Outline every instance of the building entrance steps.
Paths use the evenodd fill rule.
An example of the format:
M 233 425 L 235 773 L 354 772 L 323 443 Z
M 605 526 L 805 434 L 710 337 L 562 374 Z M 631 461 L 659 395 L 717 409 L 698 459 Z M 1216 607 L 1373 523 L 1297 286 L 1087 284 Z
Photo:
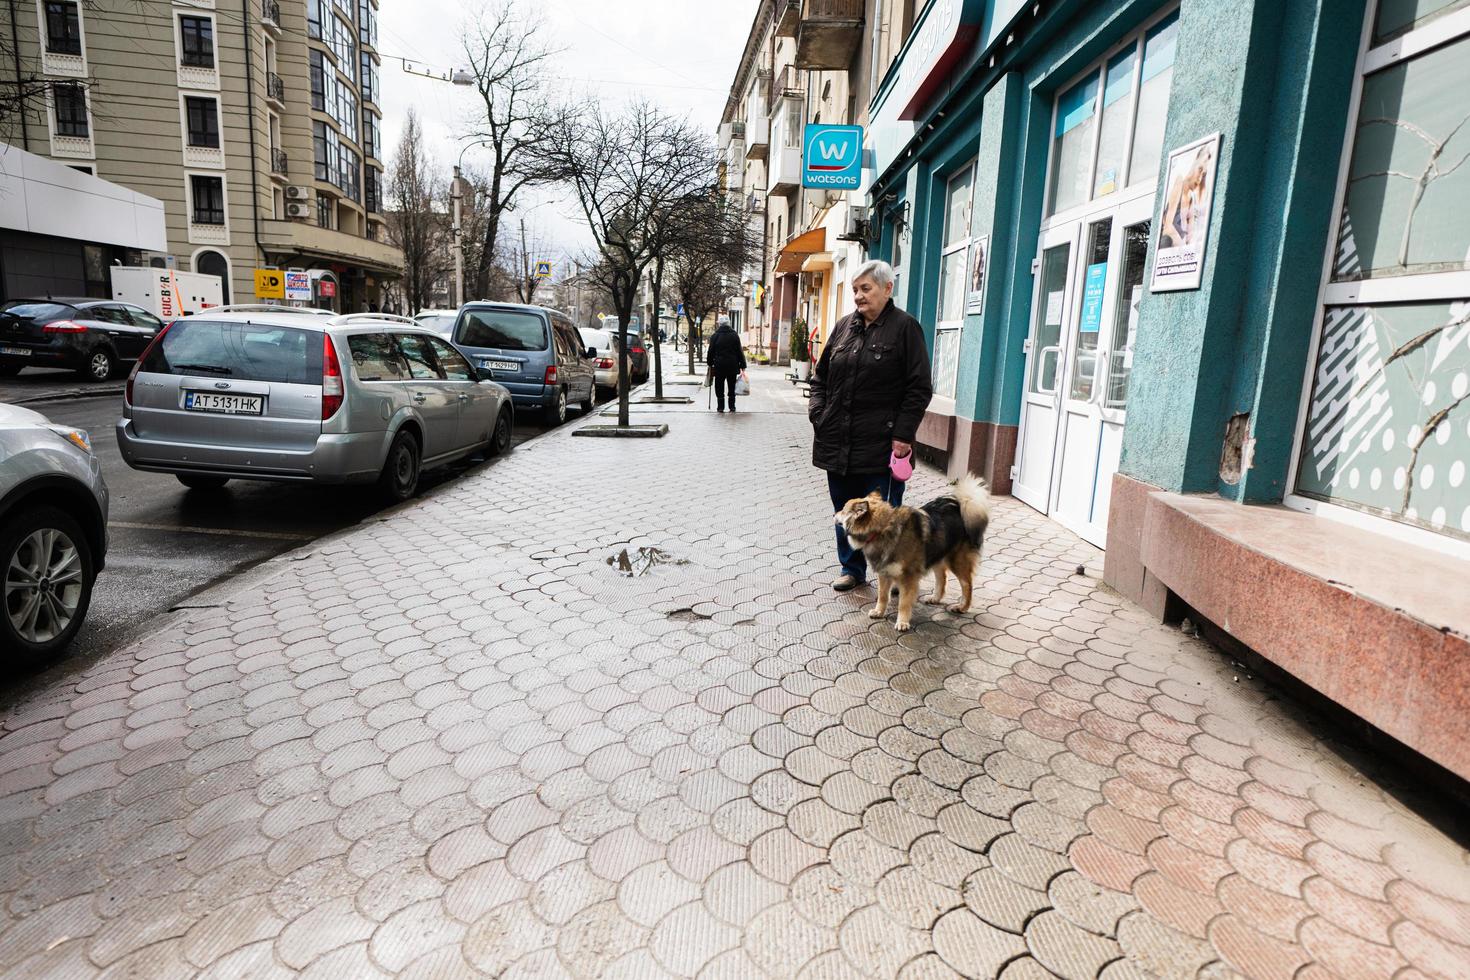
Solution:
M 574 440 L 568 425 L 426 498 L 276 562 L 273 574 L 101 661 L 60 665 L 0 700 L 0 975 L 137 975 L 476 976 L 913 975 L 1126 977 L 1462 975 L 1470 956 L 1470 854 L 1400 772 L 1335 745 L 1329 729 L 1197 639 L 1165 626 L 1100 583 L 1101 553 L 1019 503 L 999 498 L 970 614 L 920 609 L 908 635 L 866 618 L 872 590 L 835 596 L 831 509 L 822 475 L 811 469 L 806 403 L 775 369 L 752 369 L 751 411 L 732 416 L 671 406 L 664 440 Z M 908 494 L 918 503 L 944 491 L 939 474 L 921 468 Z

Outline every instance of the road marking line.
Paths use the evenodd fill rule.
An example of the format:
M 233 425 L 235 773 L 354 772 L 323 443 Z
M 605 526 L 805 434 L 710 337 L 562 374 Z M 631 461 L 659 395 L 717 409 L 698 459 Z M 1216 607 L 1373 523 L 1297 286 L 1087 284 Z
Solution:
M 319 535 L 282 532 L 265 532 L 150 523 L 111 521 L 108 527 L 126 529 L 152 530 L 264 539 L 269 540 L 294 541 L 314 541 Z

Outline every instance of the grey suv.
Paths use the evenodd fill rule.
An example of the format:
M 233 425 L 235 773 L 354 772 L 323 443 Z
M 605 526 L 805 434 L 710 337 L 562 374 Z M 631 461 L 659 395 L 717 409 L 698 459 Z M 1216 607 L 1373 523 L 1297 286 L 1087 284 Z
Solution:
M 291 310 L 220 307 L 174 321 L 155 339 L 130 376 L 116 436 L 124 461 L 135 469 L 171 473 L 191 489 L 218 489 L 231 479 L 333 483 L 376 483 L 391 500 L 405 500 L 416 492 L 420 471 L 480 452 L 493 455 L 509 448 L 513 421 L 511 397 L 503 386 L 487 380 L 445 339 L 405 318 L 371 314 L 324 317 Z
M 96 577 L 104 566 L 107 544 L 108 492 L 86 431 L 50 424 L 42 414 L 15 406 L 0 403 L 0 567 L 3 571 L 4 608 L 0 620 L 0 653 L 11 660 L 32 661 L 63 649 L 83 625 Z
M 556 425 L 566 420 L 568 403 L 578 405 L 585 415 L 595 407 L 595 349 L 588 348 L 566 315 L 541 307 L 506 303 L 474 302 L 461 307 L 451 340 L 481 370 L 510 390 L 517 407 L 541 412 L 547 424 Z

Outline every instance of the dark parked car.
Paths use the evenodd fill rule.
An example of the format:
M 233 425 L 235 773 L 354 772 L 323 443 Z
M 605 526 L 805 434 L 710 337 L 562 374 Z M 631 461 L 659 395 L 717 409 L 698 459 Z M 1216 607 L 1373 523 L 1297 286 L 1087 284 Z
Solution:
M 543 307 L 507 303 L 473 302 L 461 307 L 451 340 L 485 377 L 493 379 L 511 392 L 516 408 L 540 412 L 546 423 L 554 426 L 566 420 L 568 404 L 577 404 L 585 415 L 595 408 L 595 349 L 588 348 L 566 315 Z
M 0 377 L 13 377 L 27 366 L 71 368 L 84 378 L 102 382 L 119 373 L 120 366 L 136 361 L 164 324 L 158 317 L 139 307 L 109 299 L 13 299 L 0 307 Z

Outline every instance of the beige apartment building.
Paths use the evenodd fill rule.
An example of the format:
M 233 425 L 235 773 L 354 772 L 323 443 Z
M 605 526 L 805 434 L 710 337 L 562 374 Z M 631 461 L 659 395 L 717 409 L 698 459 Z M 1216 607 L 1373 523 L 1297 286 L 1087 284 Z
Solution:
M 719 133 L 722 174 L 727 193 L 740 196 L 756 234 L 764 243 L 762 258 L 743 271 L 742 293 L 730 304 L 747 345 L 782 363 L 788 358 L 791 326 L 798 319 L 807 322 L 814 360 L 836 320 L 852 310 L 849 280 L 866 256 L 872 229 L 866 205 L 867 186 L 848 192 L 802 187 L 803 133 L 808 124 L 866 125 L 869 105 L 913 24 L 915 0 L 763 0 L 758 9 L 728 98 Z
M 6 142 L 163 201 L 166 217 L 168 255 L 144 254 L 143 260 L 224 277 L 228 302 L 253 301 L 256 268 L 308 269 L 311 304 L 348 312 L 380 302 L 385 283 L 401 274 L 402 257 L 384 233 L 377 0 L 19 0 L 9 6 L 3 30 L 17 39 L 18 72 L 48 81 L 44 108 L 3 122 Z

